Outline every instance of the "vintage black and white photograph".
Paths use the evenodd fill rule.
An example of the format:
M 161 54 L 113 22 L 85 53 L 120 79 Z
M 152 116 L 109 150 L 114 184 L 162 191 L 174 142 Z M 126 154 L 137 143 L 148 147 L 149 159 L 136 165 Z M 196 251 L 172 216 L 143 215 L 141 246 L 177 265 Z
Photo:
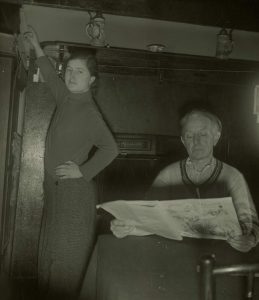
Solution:
M 253 300 L 259 300 L 259 36 L 259 0 L 0 0 L 0 300 Z

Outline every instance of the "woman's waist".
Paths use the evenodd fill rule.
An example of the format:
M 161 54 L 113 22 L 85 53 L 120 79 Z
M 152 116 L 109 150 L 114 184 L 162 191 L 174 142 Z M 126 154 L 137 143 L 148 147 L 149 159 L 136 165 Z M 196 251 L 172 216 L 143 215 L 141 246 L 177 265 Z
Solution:
M 70 161 L 71 161 L 79 166 L 81 165 L 88 160 L 88 152 L 90 151 L 65 151 L 53 150 L 49 151 L 47 150 L 45 151 L 44 162 L 45 168 L 49 170 L 54 169 L 59 166 L 65 164 Z
M 88 185 L 90 186 L 95 185 L 95 181 L 94 180 L 88 181 L 82 176 L 83 177 L 73 178 L 68 178 L 64 179 L 61 177 L 57 176 L 55 172 L 51 169 L 50 170 L 45 167 L 44 172 L 44 184 L 46 185 L 50 185 L 63 186 L 61 185 L 70 186 Z
M 82 159 L 79 158 L 73 159 L 68 156 L 69 157 L 61 157 L 49 156 L 45 156 L 44 163 L 45 174 L 49 177 L 50 177 L 55 181 L 57 181 L 61 179 L 60 176 L 56 175 L 57 167 L 67 164 L 68 162 L 72 162 L 77 165 L 80 166 L 84 163 L 85 159 L 81 158 Z

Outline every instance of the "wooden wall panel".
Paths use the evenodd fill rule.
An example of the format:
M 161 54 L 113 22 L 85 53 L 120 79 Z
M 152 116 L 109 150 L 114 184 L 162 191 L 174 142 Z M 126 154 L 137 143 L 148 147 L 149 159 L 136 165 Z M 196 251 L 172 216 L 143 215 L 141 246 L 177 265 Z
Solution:
M 3 230 L 2 226 L 3 224 L 3 213 L 6 202 L 4 190 L 5 186 L 5 176 L 7 167 L 6 162 L 8 154 L 8 146 L 9 136 L 8 132 L 9 128 L 9 120 L 11 104 L 12 80 L 13 63 L 13 59 L 9 57 L 0 57 L 0 232 L 2 236 Z
M 20 180 L 17 201 L 17 207 L 13 248 L 12 267 L 12 272 L 15 277 L 30 277 L 35 276 L 36 272 L 37 254 L 38 241 L 43 201 L 43 162 L 45 138 L 47 130 L 54 107 L 54 103 L 44 84 L 32 84 L 27 88 L 26 95 L 26 101 L 22 150 L 20 173 Z
M 225 87 L 214 84 L 210 84 L 199 82 L 187 82 L 185 78 L 190 76 L 191 71 L 177 81 L 165 79 L 160 80 L 159 76 L 153 77 L 128 75 L 104 74 L 101 76 L 97 98 L 98 103 L 101 109 L 111 126 L 114 132 L 119 132 L 145 134 L 179 135 L 179 112 L 181 108 L 185 103 L 196 100 L 203 100 L 213 106 L 225 123 L 226 116 L 226 107 L 228 100 L 224 98 L 224 93 Z

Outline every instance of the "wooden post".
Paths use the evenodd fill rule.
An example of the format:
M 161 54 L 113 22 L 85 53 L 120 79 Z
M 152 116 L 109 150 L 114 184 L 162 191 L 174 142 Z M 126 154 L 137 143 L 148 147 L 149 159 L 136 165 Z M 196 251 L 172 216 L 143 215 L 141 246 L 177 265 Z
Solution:
M 214 256 L 210 255 L 206 255 L 202 257 L 200 264 L 200 299 L 203 300 L 213 300 L 214 298 L 214 289 L 215 291 L 214 285 L 213 270 L 215 262 L 215 260 Z
M 251 300 L 253 298 L 254 282 L 254 276 L 255 276 L 254 272 L 249 272 L 247 276 L 247 284 L 246 299 Z

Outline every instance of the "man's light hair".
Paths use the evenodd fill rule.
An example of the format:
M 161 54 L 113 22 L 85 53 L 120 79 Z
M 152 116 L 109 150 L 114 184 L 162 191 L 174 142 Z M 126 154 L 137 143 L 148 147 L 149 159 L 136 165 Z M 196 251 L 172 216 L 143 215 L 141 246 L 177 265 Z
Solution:
M 217 116 L 210 112 L 202 109 L 194 109 L 190 111 L 183 116 L 180 121 L 181 130 L 181 134 L 186 123 L 190 117 L 190 116 L 195 115 L 201 115 L 209 119 L 215 126 L 217 130 L 217 131 L 221 133 L 222 129 L 222 124 L 220 120 Z

